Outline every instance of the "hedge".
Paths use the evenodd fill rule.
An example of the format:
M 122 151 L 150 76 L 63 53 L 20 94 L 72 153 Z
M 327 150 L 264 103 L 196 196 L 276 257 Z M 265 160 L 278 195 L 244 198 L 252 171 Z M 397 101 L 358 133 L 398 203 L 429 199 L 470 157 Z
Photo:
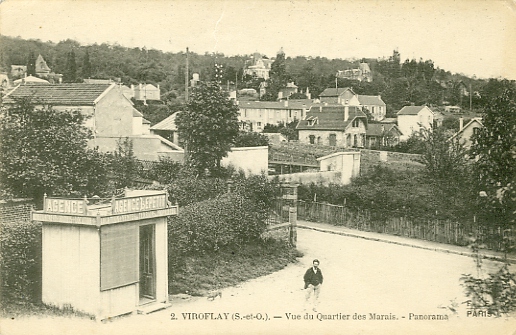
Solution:
M 41 234 L 42 228 L 40 222 L 24 221 L 12 222 L 2 223 L 0 231 L 0 261 L 1 283 L 1 301 L 5 303 L 37 302 L 40 298 L 41 282 Z

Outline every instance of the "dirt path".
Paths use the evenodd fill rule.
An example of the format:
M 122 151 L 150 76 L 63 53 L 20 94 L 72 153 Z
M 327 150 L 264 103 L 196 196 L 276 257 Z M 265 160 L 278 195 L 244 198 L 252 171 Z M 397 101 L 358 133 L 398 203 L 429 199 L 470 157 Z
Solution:
M 222 298 L 212 301 L 202 298 L 187 300 L 174 300 L 171 308 L 148 315 L 138 315 L 120 318 L 104 324 L 98 324 L 85 320 L 31 318 L 22 320 L 2 320 L 2 334 L 234 334 L 303 334 L 307 333 L 328 334 L 346 333 L 353 334 L 516 334 L 516 318 L 502 319 L 468 316 L 467 306 L 459 304 L 465 299 L 459 280 L 461 274 L 475 272 L 473 260 L 467 257 L 300 229 L 298 238 L 299 248 L 305 255 L 299 264 L 291 265 L 277 273 L 222 290 Z M 319 258 L 325 279 L 320 298 L 318 313 L 304 311 L 304 298 L 302 276 L 313 258 Z M 414 315 L 445 315 L 449 320 L 415 320 Z M 454 301 L 458 303 L 457 314 L 446 308 Z M 300 316 L 301 320 L 288 320 L 287 313 Z M 387 320 L 376 320 L 380 315 L 386 315 Z M 254 318 L 250 320 L 243 318 L 251 313 Z M 487 265 L 492 267 L 493 263 L 486 261 Z M 305 316 L 314 318 L 306 321 Z

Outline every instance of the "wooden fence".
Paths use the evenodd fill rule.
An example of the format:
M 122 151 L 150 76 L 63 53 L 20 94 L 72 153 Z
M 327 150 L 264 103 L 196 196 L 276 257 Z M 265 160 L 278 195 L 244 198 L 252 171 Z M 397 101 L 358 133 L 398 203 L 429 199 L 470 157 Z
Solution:
M 413 238 L 461 246 L 467 246 L 475 238 L 488 249 L 499 251 L 504 251 L 509 247 L 514 250 L 516 246 L 516 229 L 505 229 L 494 227 L 485 227 L 476 223 L 462 223 L 446 219 L 421 219 L 402 216 L 394 212 L 387 215 L 383 213 L 379 214 L 368 210 L 355 210 L 343 206 L 314 202 L 300 201 L 298 203 L 297 217 L 301 220 L 326 223 L 364 231 L 369 231 Z

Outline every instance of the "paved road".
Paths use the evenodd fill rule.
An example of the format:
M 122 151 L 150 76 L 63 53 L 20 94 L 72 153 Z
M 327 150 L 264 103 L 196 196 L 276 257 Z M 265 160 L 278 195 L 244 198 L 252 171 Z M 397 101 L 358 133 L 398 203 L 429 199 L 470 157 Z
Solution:
M 300 262 L 268 276 L 256 279 L 222 291 L 222 298 L 209 301 L 204 298 L 174 301 L 171 308 L 153 314 L 124 317 L 105 324 L 96 324 L 86 320 L 72 320 L 64 318 L 12 320 L 4 321 L 2 334 L 176 334 L 309 334 L 516 334 L 516 318 L 502 319 L 467 316 L 466 305 L 458 305 L 457 314 L 446 308 L 454 301 L 460 304 L 465 299 L 459 279 L 462 274 L 475 272 L 474 260 L 464 256 L 320 232 L 312 230 L 298 229 L 298 247 L 305 255 Z M 302 274 L 310 266 L 312 258 L 319 258 L 325 278 L 318 313 L 308 312 L 313 320 L 305 320 Z M 414 320 L 410 313 L 417 315 L 447 315 L 448 321 Z M 237 314 L 241 317 L 250 314 L 259 318 L 269 317 L 270 321 L 256 320 L 231 320 Z M 389 316 L 395 320 L 372 320 L 370 313 Z M 286 313 L 301 316 L 301 320 L 287 320 Z M 209 313 L 208 318 L 221 316 L 221 320 L 198 320 L 207 316 L 199 313 Z M 329 315 L 334 316 L 335 320 L 316 320 Z M 496 263 L 485 261 L 487 267 L 494 268 Z M 356 320 L 363 314 L 366 320 Z M 177 320 L 171 320 L 172 312 Z

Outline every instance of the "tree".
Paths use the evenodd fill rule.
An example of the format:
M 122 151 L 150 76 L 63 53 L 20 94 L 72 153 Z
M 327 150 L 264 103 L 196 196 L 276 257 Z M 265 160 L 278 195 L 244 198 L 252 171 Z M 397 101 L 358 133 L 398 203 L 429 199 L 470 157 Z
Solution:
M 92 74 L 92 66 L 90 60 L 89 52 L 90 51 L 86 50 L 84 56 L 82 64 L 82 69 L 81 73 L 83 78 L 90 78 Z
M 268 137 L 262 134 L 254 132 L 248 132 L 240 131 L 235 141 L 235 146 L 238 147 L 248 147 L 263 146 L 267 146 L 269 145 L 269 141 Z
M 206 170 L 214 173 L 220 165 L 220 160 L 226 156 L 231 147 L 234 143 L 239 131 L 238 120 L 238 106 L 232 101 L 228 99 L 227 93 L 223 92 L 218 84 L 214 82 L 201 82 L 199 86 L 194 88 L 187 106 L 186 110 L 178 115 L 176 121 L 179 133 L 185 144 L 185 163 L 196 171 L 199 175 L 203 175 Z
M 287 84 L 290 78 L 286 71 L 285 56 L 283 50 L 280 50 L 271 66 L 270 74 L 270 78 L 266 81 L 267 85 L 266 95 L 262 96 L 261 100 L 269 101 L 273 101 L 277 100 L 278 96 L 278 92 Z
M 83 125 L 85 118 L 79 111 L 57 111 L 48 107 L 36 108 L 30 99 L 22 99 L 14 106 L 5 110 L 0 117 L 0 136 L 2 148 L 0 171 L 2 177 L 1 184 L 10 191 L 13 196 L 22 197 L 32 197 L 40 201 L 45 193 L 52 195 L 68 195 L 78 191 L 87 183 L 84 176 L 83 166 L 87 155 L 87 141 L 90 136 L 90 131 Z
M 424 129 L 420 131 L 421 136 L 424 142 L 424 147 L 422 155 L 422 161 L 425 165 L 426 169 L 426 177 L 431 183 L 433 187 L 435 201 L 441 211 L 446 211 L 450 214 L 455 214 L 461 216 L 471 212 L 471 206 L 475 188 L 473 181 L 473 176 L 472 169 L 467 150 L 458 140 L 450 140 L 444 128 L 440 127 L 430 130 Z
M 133 187 L 135 180 L 139 175 L 142 169 L 141 165 L 134 155 L 133 144 L 132 140 L 126 137 L 117 141 L 117 149 L 114 153 L 111 163 L 111 169 L 113 172 L 115 189 L 122 189 L 126 187 Z
M 32 49 L 29 53 L 28 59 L 27 62 L 27 75 L 30 75 L 35 76 L 36 74 L 36 58 L 33 50 Z
M 473 138 L 472 154 L 477 157 L 476 166 L 480 184 L 485 198 L 486 217 L 488 214 L 490 222 L 503 226 L 516 223 L 516 137 L 516 85 L 514 81 L 502 80 L 497 86 L 500 93 L 497 97 L 493 98 L 485 108 L 482 122 L 484 126 Z
M 66 65 L 66 69 L 63 75 L 63 81 L 69 83 L 73 83 L 77 81 L 77 69 L 75 57 L 75 52 L 73 49 L 68 53 Z

